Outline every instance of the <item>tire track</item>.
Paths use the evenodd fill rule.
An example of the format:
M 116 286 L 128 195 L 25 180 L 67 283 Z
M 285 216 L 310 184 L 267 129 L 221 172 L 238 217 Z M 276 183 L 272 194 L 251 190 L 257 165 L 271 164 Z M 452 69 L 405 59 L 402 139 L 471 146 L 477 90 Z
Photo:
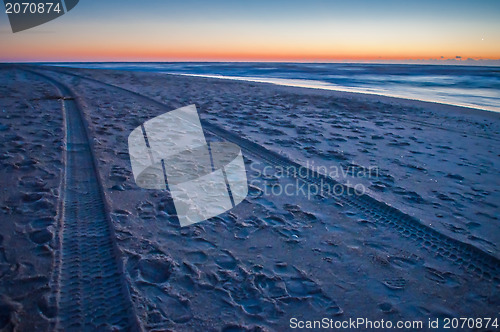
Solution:
M 86 130 L 80 111 L 71 91 L 63 85 L 49 77 L 34 71 L 27 71 L 43 78 L 55 86 L 62 96 L 66 131 L 66 161 L 63 189 L 63 214 L 60 233 L 61 241 L 61 251 L 58 264 L 58 291 L 57 298 L 58 318 L 55 329 L 63 331 L 131 331 L 140 330 L 123 272 L 118 249 L 114 240 L 114 234 L 110 223 Z
M 388 227 L 399 233 L 403 237 L 415 242 L 418 246 L 457 265 L 467 272 L 486 280 L 500 284 L 500 259 L 468 243 L 460 241 L 442 233 L 424 224 L 420 220 L 366 194 L 352 194 L 352 189 L 328 176 L 318 173 L 313 170 L 308 170 L 306 175 L 296 171 L 304 168 L 301 165 L 275 152 L 269 150 L 247 139 L 241 137 L 201 118 L 202 127 L 207 131 L 223 139 L 234 143 L 241 147 L 245 152 L 257 158 L 265 161 L 286 171 L 288 175 L 299 179 L 307 183 L 319 186 L 327 193 L 334 186 L 340 186 L 344 189 L 342 195 L 329 195 L 344 205 L 356 210 L 367 219 Z M 104 86 L 122 91 L 131 94 L 144 101 L 153 104 L 169 111 L 165 104 L 139 93 L 111 84 L 76 74 L 57 70 L 50 70 L 58 73 L 94 82 Z
M 288 175 L 299 179 L 307 183 L 323 188 L 323 192 L 329 193 L 334 186 L 339 186 L 343 188 L 341 195 L 329 194 L 344 206 L 348 206 L 356 210 L 367 219 L 390 227 L 406 238 L 416 242 L 419 246 L 460 266 L 467 271 L 487 280 L 491 280 L 500 284 L 500 260 L 493 256 L 470 244 L 454 239 L 427 226 L 417 219 L 397 209 L 366 194 L 355 194 L 353 189 L 327 176 L 310 169 L 305 174 L 301 174 L 299 170 L 304 169 L 301 165 L 275 152 L 268 150 L 257 144 L 242 138 L 217 126 L 202 121 L 202 125 L 211 132 L 238 145 L 246 152 L 258 158 L 263 159 L 271 164 L 284 170 Z

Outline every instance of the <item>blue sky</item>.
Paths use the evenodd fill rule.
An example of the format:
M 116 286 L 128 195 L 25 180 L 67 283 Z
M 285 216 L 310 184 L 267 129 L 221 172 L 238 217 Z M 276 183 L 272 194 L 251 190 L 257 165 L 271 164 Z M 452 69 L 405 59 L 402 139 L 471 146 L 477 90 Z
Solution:
M 453 58 L 500 59 L 500 0 L 457 1 L 399 1 L 391 0 L 369 1 L 365 0 L 335 1 L 318 0 L 306 1 L 253 1 L 149 0 L 145 1 L 111 0 L 102 1 L 82 0 L 72 11 L 55 20 L 35 28 L 14 34 L 10 30 L 6 13 L 0 14 L 0 38 L 2 45 L 0 61 L 90 61 L 231 60 L 323 60 L 430 59 Z

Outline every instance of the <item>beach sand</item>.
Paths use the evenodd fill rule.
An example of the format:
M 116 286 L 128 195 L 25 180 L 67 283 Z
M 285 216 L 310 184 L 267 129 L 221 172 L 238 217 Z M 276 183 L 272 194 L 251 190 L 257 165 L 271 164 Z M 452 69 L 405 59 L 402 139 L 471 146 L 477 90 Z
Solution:
M 71 329 L 131 330 L 288 331 L 290 319 L 313 320 L 325 317 L 340 320 L 362 317 L 373 320 L 422 320 L 450 317 L 496 317 L 500 303 L 500 208 L 500 175 L 500 114 L 440 104 L 369 95 L 204 78 L 134 72 L 5 65 L 0 68 L 1 91 L 0 114 L 0 206 L 0 328 L 24 330 Z M 137 188 L 131 172 L 127 143 L 128 133 L 148 119 L 189 104 L 196 104 L 209 140 L 229 140 L 243 148 L 250 190 L 247 199 L 227 213 L 190 227 L 179 228 L 169 191 Z M 363 196 L 295 191 L 288 195 L 277 189 L 315 183 L 316 179 L 365 188 Z M 320 172 L 297 177 L 278 173 L 281 166 L 298 164 Z

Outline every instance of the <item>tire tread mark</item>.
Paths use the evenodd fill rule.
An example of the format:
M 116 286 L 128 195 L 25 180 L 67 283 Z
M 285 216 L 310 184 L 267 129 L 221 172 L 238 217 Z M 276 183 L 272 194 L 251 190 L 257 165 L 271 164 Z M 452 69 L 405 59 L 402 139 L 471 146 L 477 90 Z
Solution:
M 66 162 L 63 189 L 63 219 L 60 232 L 62 245 L 59 261 L 57 305 L 58 316 L 55 330 L 68 331 L 88 331 L 105 330 L 138 331 L 142 330 L 135 314 L 121 263 L 119 250 L 114 239 L 114 235 L 98 175 L 93 152 L 89 143 L 87 129 L 74 95 L 71 90 L 63 84 L 39 72 L 25 69 L 23 70 L 43 78 L 54 86 L 62 95 L 66 133 Z

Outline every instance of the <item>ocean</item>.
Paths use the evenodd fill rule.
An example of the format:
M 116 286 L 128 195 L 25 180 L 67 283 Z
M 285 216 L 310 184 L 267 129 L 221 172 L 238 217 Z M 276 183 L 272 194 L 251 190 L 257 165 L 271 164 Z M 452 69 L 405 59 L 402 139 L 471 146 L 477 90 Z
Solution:
M 122 63 L 51 63 L 51 65 L 70 67 L 142 71 L 240 80 L 271 83 L 283 85 L 374 94 L 435 102 L 475 108 L 491 111 L 500 112 L 500 67 L 484 66 L 442 65 L 343 63 L 285 63 L 201 62 Z

